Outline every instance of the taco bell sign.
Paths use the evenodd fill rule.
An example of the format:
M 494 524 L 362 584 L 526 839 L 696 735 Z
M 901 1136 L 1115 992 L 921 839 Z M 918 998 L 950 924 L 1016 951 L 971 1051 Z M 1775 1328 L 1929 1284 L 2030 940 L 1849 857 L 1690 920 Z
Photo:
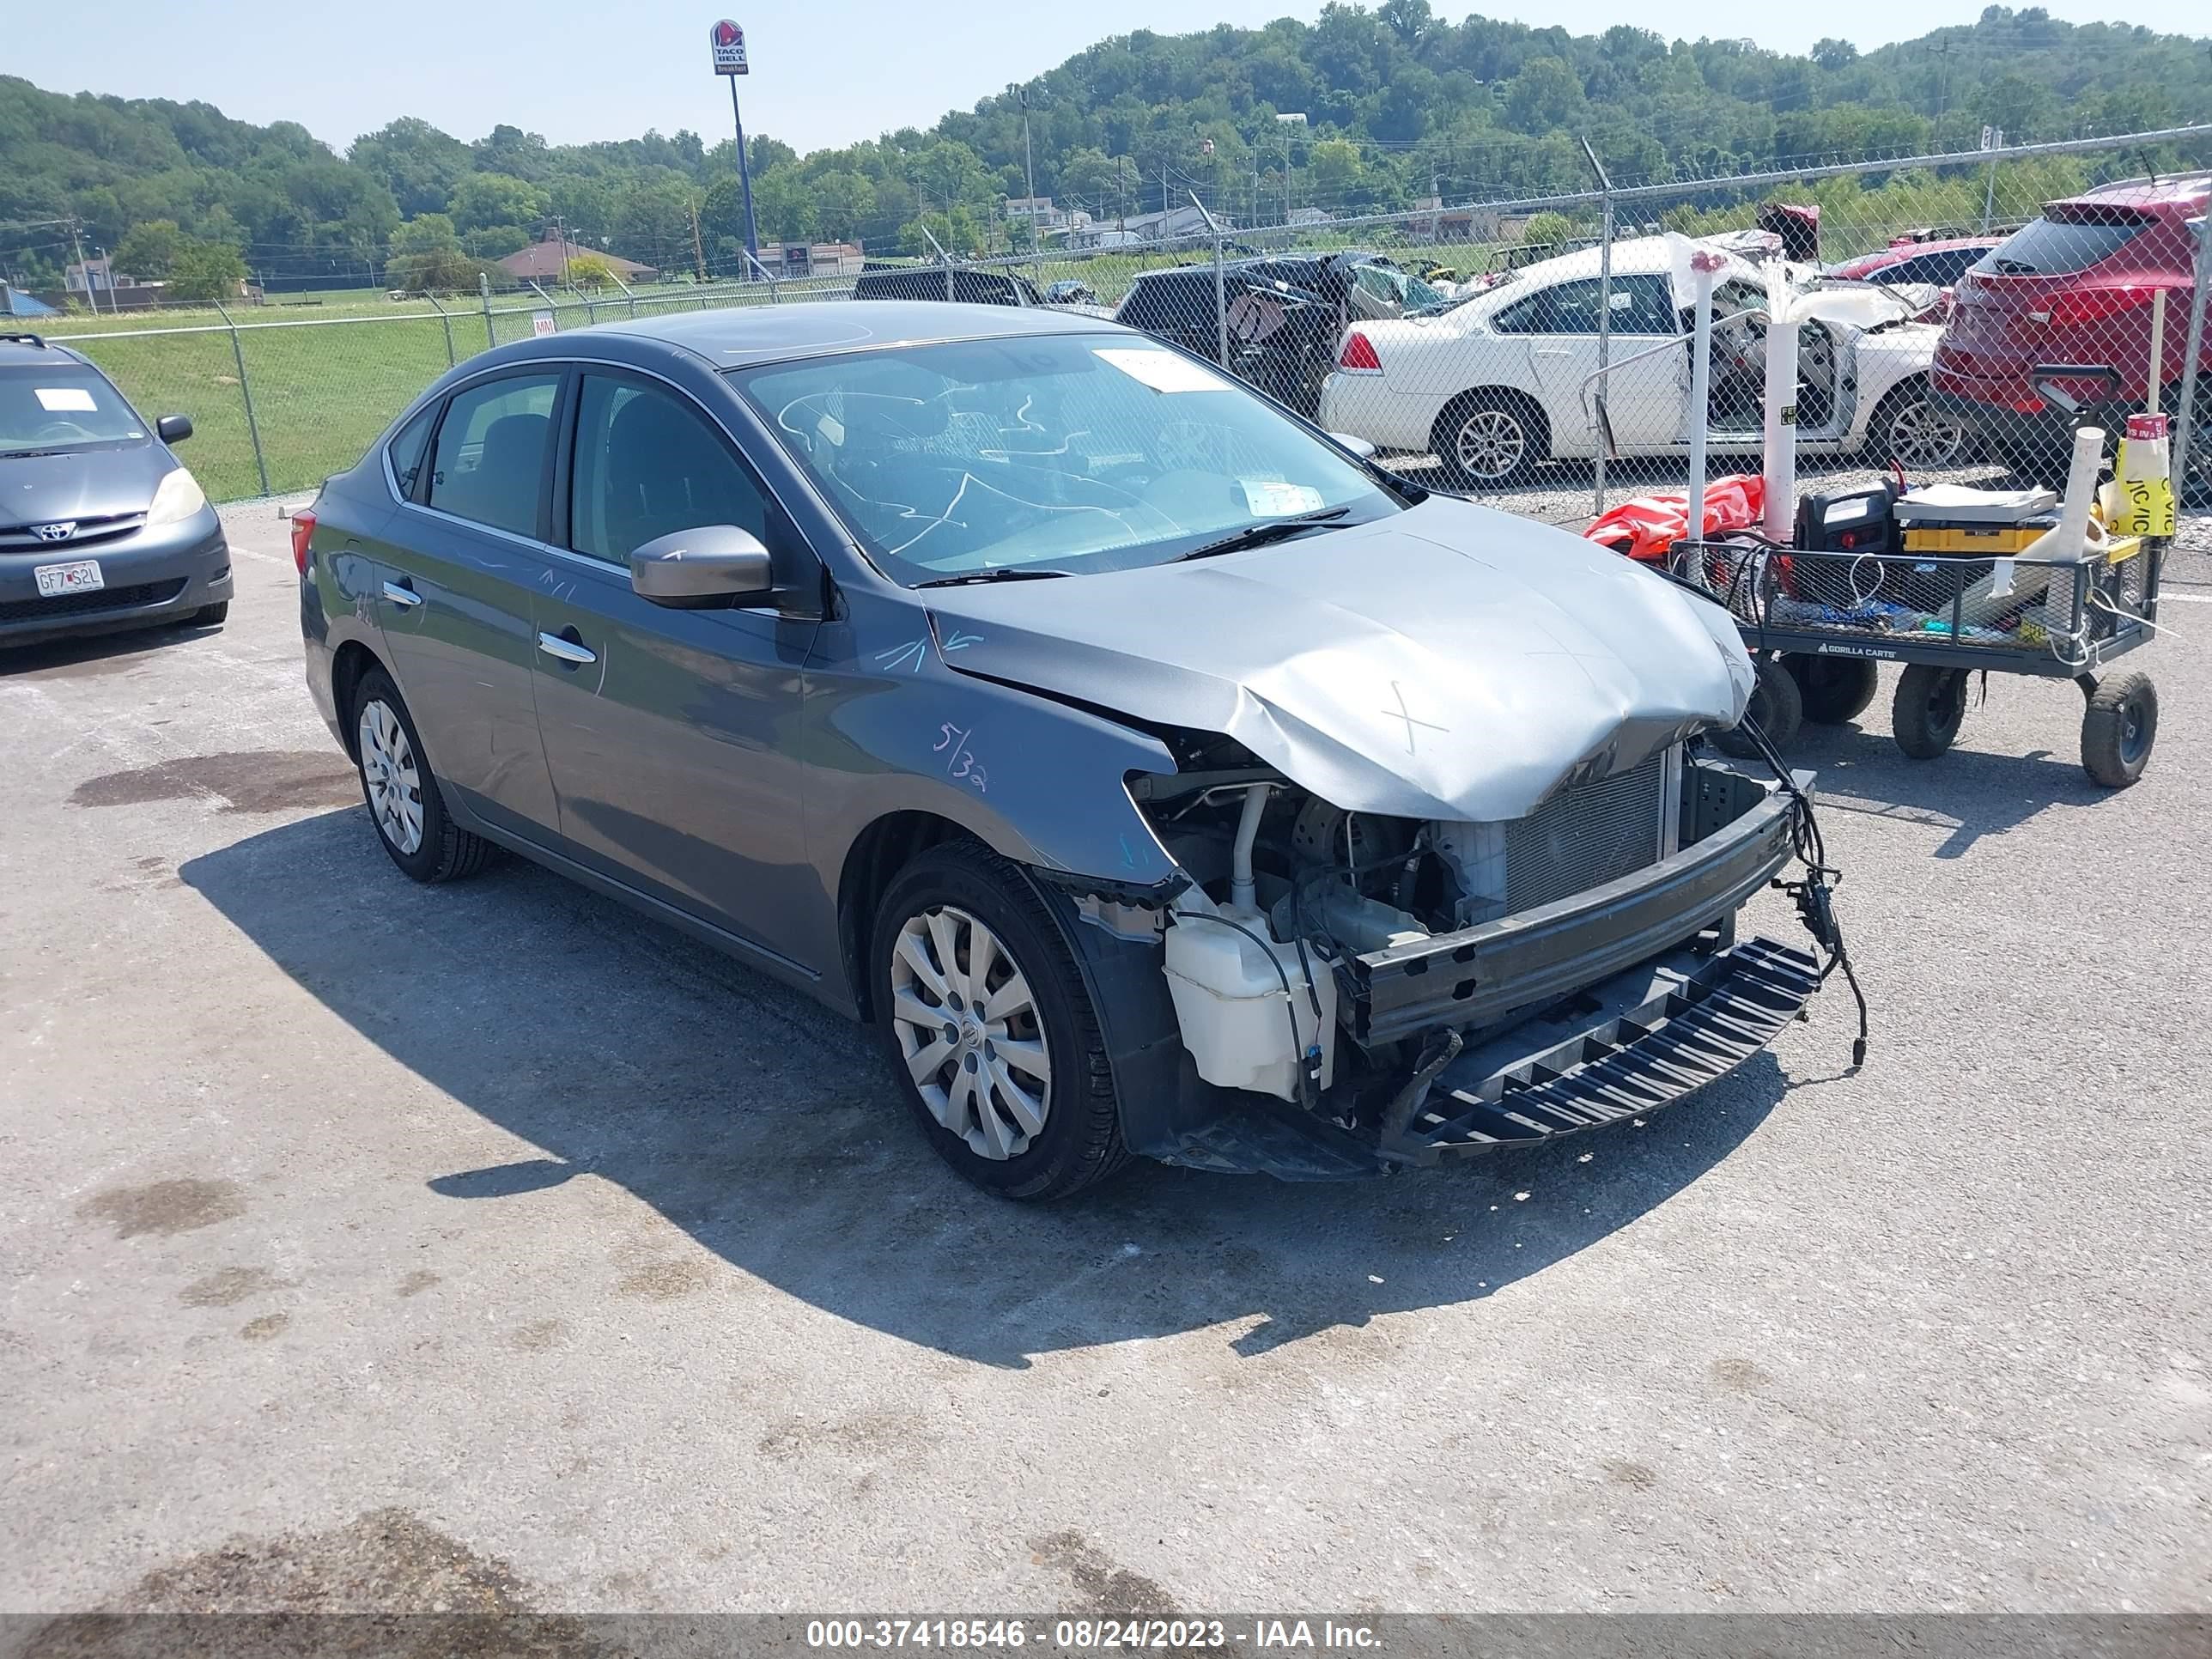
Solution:
M 714 71 L 720 75 L 734 76 L 749 74 L 749 69 L 743 28 L 731 20 L 724 19 L 714 24 L 709 31 Z

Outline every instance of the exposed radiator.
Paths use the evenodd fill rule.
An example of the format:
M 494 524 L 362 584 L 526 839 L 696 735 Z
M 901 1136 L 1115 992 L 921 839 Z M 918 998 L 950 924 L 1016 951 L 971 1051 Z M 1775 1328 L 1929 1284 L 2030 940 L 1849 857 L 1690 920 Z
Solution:
M 1626 771 L 1561 792 L 1522 819 L 1496 823 L 1438 823 L 1431 827 L 1439 854 L 1452 865 L 1469 897 L 1458 920 L 1465 926 L 1538 908 L 1647 867 L 1668 852 L 1664 838 L 1672 814 L 1662 807 L 1677 750 L 1669 748 Z

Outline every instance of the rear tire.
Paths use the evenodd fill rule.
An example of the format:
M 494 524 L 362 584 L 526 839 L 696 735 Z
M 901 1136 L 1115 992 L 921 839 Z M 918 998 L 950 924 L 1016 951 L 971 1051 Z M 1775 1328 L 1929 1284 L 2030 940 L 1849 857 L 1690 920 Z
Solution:
M 2134 784 L 2147 767 L 2156 737 L 2158 707 L 2154 684 L 2146 674 L 2132 673 L 2104 680 L 2091 698 L 2081 726 L 2081 762 L 2089 778 L 2105 787 L 2118 789 Z
M 1971 434 L 1963 423 L 1936 410 L 1930 400 L 1927 380 L 1917 377 L 1895 386 L 1884 398 L 1869 427 L 1875 460 L 1886 464 L 1893 460 L 1910 473 L 1917 470 L 1952 466 L 1967 459 L 1972 448 Z
M 1480 493 L 1510 488 L 1528 483 L 1538 462 L 1548 454 L 1549 434 L 1540 412 L 1528 401 L 1507 392 L 1489 392 L 1465 394 L 1445 410 L 1431 432 L 1432 448 L 1455 489 Z
M 935 1151 L 969 1182 L 1005 1198 L 1036 1201 L 1065 1198 L 1112 1175 L 1127 1162 L 1111 1071 L 1090 995 L 1054 921 L 1018 869 L 981 846 L 957 841 L 928 849 L 894 877 L 878 909 L 869 947 L 868 980 L 877 1030 L 902 1097 Z
M 204 605 L 192 614 L 190 619 L 190 625 L 199 627 L 220 627 L 226 622 L 231 603 L 227 600 Z
M 1781 661 L 1763 658 L 1755 659 L 1756 680 L 1744 721 L 1757 724 L 1772 747 L 1780 751 L 1796 738 L 1805 716 L 1798 680 Z M 1741 725 L 1715 739 L 1723 752 L 1740 759 L 1761 759 L 1761 751 Z
M 1818 725 L 1844 725 L 1854 720 L 1870 703 L 1879 690 L 1877 665 L 1869 659 L 1796 653 L 1784 656 L 1784 663 L 1797 683 L 1801 694 L 1803 720 Z
M 382 845 L 399 870 L 418 882 L 434 884 L 466 878 L 479 872 L 493 852 L 492 844 L 456 825 L 445 806 L 411 718 L 392 681 L 381 667 L 365 671 L 356 686 L 351 717 L 357 769 L 362 779 L 364 797 Z
M 1969 671 L 1915 664 L 1906 668 L 1901 676 L 1893 702 L 1893 734 L 1899 748 L 1911 758 L 1924 760 L 1940 757 L 1954 744 L 1964 720 Z

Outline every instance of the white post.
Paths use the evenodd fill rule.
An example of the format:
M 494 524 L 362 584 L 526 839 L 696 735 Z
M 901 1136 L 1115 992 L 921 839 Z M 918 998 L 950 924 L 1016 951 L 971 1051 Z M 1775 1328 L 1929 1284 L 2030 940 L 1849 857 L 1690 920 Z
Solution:
M 1798 337 L 1793 294 L 1785 267 L 1778 262 L 1769 267 L 1763 434 L 1765 496 L 1764 532 L 1770 539 L 1785 544 L 1793 533 L 1797 425 Z
M 2154 415 L 2160 411 L 2162 397 L 2162 372 L 2166 289 L 2160 288 L 2154 290 L 2153 296 L 2148 382 L 2144 410 Z
M 1713 250 L 1701 249 L 1692 255 L 1694 315 L 1688 418 L 1689 510 L 1686 523 L 1688 539 L 1703 539 L 1706 482 L 1706 445 L 1709 415 L 1713 284 L 1716 274 L 1723 263 L 1723 257 Z

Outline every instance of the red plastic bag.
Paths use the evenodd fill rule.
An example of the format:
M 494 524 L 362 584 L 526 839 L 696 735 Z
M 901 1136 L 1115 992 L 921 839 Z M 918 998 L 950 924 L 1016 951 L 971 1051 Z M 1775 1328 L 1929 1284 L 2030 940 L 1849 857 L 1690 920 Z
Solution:
M 1684 538 L 1687 529 L 1689 498 L 1686 492 L 1644 495 L 1623 502 L 1596 519 L 1583 533 L 1584 537 L 1641 562 L 1660 563 L 1675 542 Z M 1764 479 L 1759 475 L 1735 475 L 1711 481 L 1705 491 L 1703 539 L 1733 531 L 1757 528 L 1764 519 Z

